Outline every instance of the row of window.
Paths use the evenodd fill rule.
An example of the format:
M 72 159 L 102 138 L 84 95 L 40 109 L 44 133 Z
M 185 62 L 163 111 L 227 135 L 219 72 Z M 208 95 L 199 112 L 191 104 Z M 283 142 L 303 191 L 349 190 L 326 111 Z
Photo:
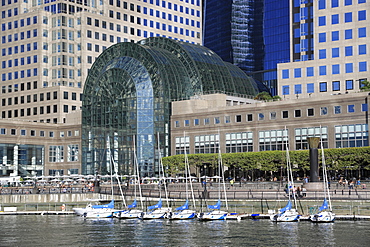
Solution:
M 344 13 L 343 16 L 338 15 L 340 14 L 335 14 L 331 15 L 330 21 L 332 26 L 333 25 L 339 24 L 341 23 L 340 18 L 343 17 L 343 18 L 342 22 L 347 23 L 349 23 L 353 21 L 353 13 L 351 12 L 346 12 L 348 13 Z M 359 10 L 357 13 L 357 20 L 360 21 L 366 20 L 366 10 Z M 326 26 L 327 24 L 327 16 L 319 16 L 318 19 L 318 25 L 321 26 Z
M 20 97 L 8 98 L 9 99 L 3 98 L 2 100 L 2 104 L 0 105 L 4 106 L 8 105 L 9 106 L 14 104 L 15 105 L 27 103 L 32 103 L 40 101 L 41 102 L 45 100 L 51 100 L 51 94 L 50 92 L 46 93 L 47 94 L 41 93 L 40 93 L 39 97 L 38 94 L 34 94 L 31 102 L 31 95 L 21 96 Z M 72 91 L 70 100 L 77 101 L 77 94 L 73 92 Z M 68 92 L 64 92 L 63 97 L 64 95 L 63 99 L 67 100 L 69 99 L 68 95 L 69 93 Z M 57 92 L 53 92 L 53 100 L 57 99 Z M 45 98 L 44 94 L 45 95 L 47 96 Z M 80 97 L 81 99 L 81 95 L 80 93 Z
M 333 64 L 330 66 L 325 65 L 319 66 L 316 69 L 317 75 L 321 76 L 329 74 L 327 70 L 331 67 L 331 74 L 349 73 L 353 73 L 356 65 L 358 73 L 359 72 L 363 72 L 368 71 L 368 66 L 367 61 L 362 61 L 357 64 L 351 63 L 340 64 Z M 284 69 L 282 71 L 282 79 L 289 79 L 290 77 L 290 71 L 292 70 L 293 72 L 293 77 L 295 78 L 299 78 L 303 77 L 302 68 L 296 68 L 292 69 Z M 315 74 L 314 67 L 306 67 L 305 70 L 305 76 L 308 77 L 313 77 Z
M 38 56 L 36 55 L 32 56 L 23 57 L 15 59 L 14 60 L 14 67 L 19 66 L 25 65 L 27 64 L 38 63 Z M 2 67 L 3 69 L 8 67 L 9 68 L 13 67 L 13 60 L 8 60 L 6 61 L 2 61 Z
M 38 43 L 36 42 L 33 43 L 30 43 L 22 45 L 11 47 L 6 48 L 2 48 L 2 56 L 4 56 L 21 53 L 28 51 L 32 51 L 32 47 L 34 51 L 38 49 Z
M 14 72 L 14 79 L 25 78 L 36 76 L 38 75 L 38 69 L 36 68 L 33 69 L 21 70 L 18 72 L 19 71 Z M 8 73 L 8 77 L 6 76 L 7 74 L 5 73 L 3 73 L 2 76 L 2 81 L 11 80 L 13 80 L 13 73 Z
M 155 4 L 157 6 L 162 6 L 164 9 L 167 6 L 168 9 L 172 9 L 172 6 L 177 12 L 177 4 L 172 4 L 172 3 L 168 1 L 166 6 L 166 1 L 162 0 L 163 1 L 157 0 L 143 0 L 143 2 L 149 2 L 151 4 Z M 193 5 L 200 6 L 200 0 L 178 0 L 181 2 L 189 3 Z
M 27 38 L 27 39 L 35 37 L 39 36 L 38 35 L 38 30 L 36 29 L 32 29 L 34 30 L 30 30 L 23 32 L 12 34 L 2 36 L 2 44 L 8 43 L 12 43 L 14 41 L 23 40 Z
M 342 0 L 344 1 L 336 0 L 318 0 L 318 8 L 319 10 L 326 9 L 328 3 L 328 7 L 334 8 L 339 7 L 340 7 L 340 2 L 343 2 L 343 6 L 350 6 L 354 4 L 359 4 L 366 3 L 366 0 Z
M 36 130 L 30 130 L 29 129 L 28 134 L 26 129 L 20 129 L 20 130 L 13 128 L 9 129 L 5 128 L 0 128 L 0 135 L 14 135 L 29 136 L 34 137 L 38 136 L 40 137 L 45 137 L 46 135 L 46 131 L 42 130 L 38 131 L 38 135 Z M 78 136 L 80 135 L 79 130 L 72 131 L 70 130 L 68 131 L 60 131 L 59 133 L 59 137 L 69 137 Z M 55 137 L 55 131 L 48 131 L 47 136 L 50 137 Z
M 355 89 L 354 88 L 354 81 L 352 80 L 346 80 L 343 86 L 342 84 L 341 86 L 341 81 L 334 81 L 331 83 L 331 91 L 339 91 L 343 88 L 341 87 L 344 86 L 344 87 L 346 91 Z M 302 84 L 295 84 L 292 88 L 295 91 L 291 91 L 291 87 L 288 85 L 283 85 L 282 88 L 282 95 L 287 95 L 294 94 L 298 96 L 298 95 L 304 93 Z M 315 83 L 308 83 L 306 84 L 305 85 L 305 93 L 315 93 Z M 319 82 L 318 86 L 320 87 L 318 88 L 320 92 L 325 92 L 330 91 L 329 89 L 328 91 L 328 83 L 326 82 Z M 360 88 L 364 86 L 363 81 L 367 80 L 365 79 L 360 79 L 359 82 L 359 87 L 357 88 Z
M 15 9 L 8 9 L 7 11 L 3 10 L 5 11 L 2 11 L 2 17 L 3 19 L 8 17 L 17 16 L 19 13 L 19 9 L 17 8 L 13 8 Z M 28 25 L 30 25 L 29 23 Z M 24 23 L 24 20 L 23 21 Z
M 4 111 L 1 112 L 1 118 L 5 119 L 6 118 L 14 118 L 28 116 L 34 115 L 33 116 L 46 114 L 57 113 L 58 111 L 58 105 L 54 105 L 52 106 L 48 105 L 48 106 L 32 107 L 34 108 L 19 109 Z M 69 113 L 69 107 L 71 111 L 76 111 L 77 107 L 73 105 L 72 106 L 64 105 L 63 106 L 63 112 L 65 113 Z M 50 122 L 50 118 L 49 121 L 47 120 L 46 122 Z
M 248 114 L 244 115 L 236 115 L 232 121 L 231 116 L 223 116 L 223 123 L 227 124 L 232 123 L 240 123 L 244 121 L 250 122 L 254 120 L 254 114 Z M 278 112 L 274 111 L 267 114 L 262 112 L 256 114 L 257 120 L 261 121 L 269 119 L 270 120 L 278 120 Z M 368 111 L 368 104 L 362 104 L 356 107 L 353 103 L 345 107 L 347 113 L 353 113 L 357 111 L 366 112 Z M 340 114 L 344 113 L 343 106 L 339 105 L 335 105 L 337 106 L 333 106 L 332 114 Z M 320 107 L 319 112 L 319 116 L 328 116 L 330 107 Z M 293 110 L 293 117 L 298 118 L 303 117 L 304 111 L 300 109 L 295 109 L 297 110 Z M 305 112 L 305 116 L 311 117 L 315 116 L 315 108 L 308 108 Z M 280 114 L 280 119 L 289 119 L 289 110 L 283 110 Z M 222 117 L 213 117 L 213 124 L 222 124 Z M 192 126 L 199 126 L 201 123 L 201 119 L 193 119 Z M 209 118 L 203 118 L 203 125 L 211 125 L 211 119 Z M 187 119 L 183 123 L 183 127 L 190 127 L 192 121 Z M 180 121 L 175 121 L 174 124 L 175 128 L 180 128 Z
M 14 28 L 15 29 L 19 27 L 23 27 L 27 25 L 28 26 L 33 24 L 37 24 L 38 20 L 38 17 L 36 16 L 31 17 L 33 18 L 29 17 L 25 19 L 15 20 L 14 22 L 10 22 L 4 23 L 2 25 L 2 31 L 10 30 Z
M 81 69 L 76 69 L 78 70 L 63 68 L 59 68 L 57 69 L 53 69 L 51 70 L 52 74 L 52 79 L 75 79 L 75 76 L 80 78 L 82 74 Z M 12 72 L 7 73 L 9 74 L 3 73 L 2 76 L 2 81 L 4 81 L 28 77 L 37 76 L 38 72 L 37 68 L 33 69 L 23 70 Z M 49 69 L 44 68 L 43 71 L 43 76 L 49 76 Z M 92 57 L 88 55 L 87 63 L 92 64 Z M 70 86 L 74 87 L 74 82 L 70 82 L 69 85 Z M 58 85 L 59 85 L 59 81 L 56 85 L 53 81 L 53 86 Z M 79 82 L 77 87 L 81 87 L 81 83 Z M 33 74 L 32 76 L 32 72 L 33 70 Z M 47 87 L 47 84 L 46 86 L 43 87 Z
M 357 46 L 357 51 L 355 46 L 346 46 L 343 48 L 342 55 L 343 53 L 345 57 L 352 56 L 355 54 L 362 55 L 366 55 L 367 53 L 367 46 L 366 44 L 362 44 Z M 335 48 L 331 48 L 331 58 L 333 58 L 340 57 L 341 51 L 340 53 L 340 48 L 336 47 Z M 327 49 L 320 49 L 319 51 L 318 58 L 320 59 L 324 59 L 329 58 L 328 54 Z
M 331 35 L 331 41 L 339 41 L 340 39 L 340 31 L 332 31 L 331 33 L 323 32 L 318 34 L 318 42 L 321 43 L 327 42 L 328 36 L 330 33 Z M 359 38 L 363 38 L 367 37 L 367 28 L 365 27 L 361 27 L 357 29 L 357 37 Z M 344 30 L 344 37 L 348 37 L 349 36 L 348 32 L 346 35 L 346 30 Z M 352 31 L 347 31 L 350 32 L 350 36 L 352 37 Z
M 54 162 L 52 163 L 61 162 L 65 162 L 65 157 L 64 146 L 62 145 L 53 145 L 49 146 L 49 162 Z M 70 144 L 72 145 L 67 145 L 67 162 L 74 162 L 79 161 L 79 145 L 77 144 Z
M 355 147 L 359 147 L 368 146 L 368 124 L 355 124 L 353 125 L 341 125 L 335 126 L 335 144 L 336 148 Z M 272 130 L 258 131 L 258 145 L 259 151 L 286 150 L 286 146 L 291 146 L 288 142 L 288 129 L 280 129 L 276 130 Z M 254 141 L 253 132 L 250 131 L 246 132 L 225 133 L 225 145 L 226 153 L 249 152 L 253 152 L 253 145 Z M 328 148 L 328 127 L 323 127 L 296 128 L 294 130 L 294 134 L 295 150 L 301 150 L 308 149 L 309 145 L 307 139 L 309 137 L 320 137 L 322 143 L 324 148 Z M 194 153 L 218 153 L 220 143 L 218 134 L 213 134 L 209 135 L 194 136 Z M 175 142 L 176 146 L 175 150 L 176 154 L 183 154 L 185 151 L 190 154 L 190 139 L 188 135 L 184 137 L 176 137 Z

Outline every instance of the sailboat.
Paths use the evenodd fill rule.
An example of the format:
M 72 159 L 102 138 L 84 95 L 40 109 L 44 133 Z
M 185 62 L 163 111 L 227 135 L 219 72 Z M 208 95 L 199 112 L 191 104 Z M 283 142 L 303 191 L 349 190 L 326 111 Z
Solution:
M 218 180 L 218 198 L 219 196 L 217 203 L 214 205 L 208 205 L 208 207 L 209 211 L 207 212 L 201 213 L 199 216 L 199 220 L 204 220 L 202 221 L 211 220 L 225 220 L 228 214 L 228 212 L 229 211 L 225 211 L 221 210 L 221 189 L 220 187 L 221 183 L 220 179 L 222 179 L 223 188 L 224 192 L 226 207 L 227 210 L 228 210 L 228 205 L 226 193 L 226 189 L 224 176 L 222 158 L 220 149 L 219 147 L 218 158 L 218 166 L 219 176 L 217 176 Z
M 321 140 L 322 161 L 323 174 L 324 192 L 324 200 L 322 206 L 321 206 L 316 214 L 310 216 L 310 220 L 313 222 L 317 223 L 321 222 L 325 223 L 334 222 L 335 218 L 335 214 L 332 211 L 330 196 L 330 192 L 329 190 L 327 172 L 326 167 L 326 163 L 325 159 L 323 146 L 322 142 L 322 138 Z
M 168 204 L 168 197 L 166 181 L 165 176 L 160 149 L 159 134 L 158 132 L 157 139 L 158 144 L 159 165 L 159 177 L 160 175 L 159 185 L 163 185 L 165 192 L 167 207 L 162 207 L 162 201 L 161 194 L 162 192 L 160 190 L 160 198 L 157 204 L 150 206 L 147 208 L 147 212 L 142 212 L 139 218 L 143 220 L 152 219 L 163 219 L 168 217 L 168 216 L 172 211 Z
M 288 195 L 289 199 L 285 207 L 279 209 L 277 213 L 273 210 L 269 210 L 270 218 L 271 221 L 278 222 L 289 222 L 298 221 L 300 216 L 295 206 L 293 209 L 293 207 L 291 199 L 293 196 L 294 200 L 294 205 L 296 206 L 297 205 L 296 200 L 296 195 L 291 193 L 293 188 L 294 188 L 294 184 L 291 165 L 289 152 L 288 143 L 288 139 L 286 142 L 286 156 L 287 164 L 288 186 Z M 286 128 L 285 131 L 287 131 Z
M 129 219 L 138 218 L 142 215 L 143 211 L 142 209 L 143 207 L 142 197 L 140 181 L 140 177 L 139 170 L 137 162 L 136 151 L 135 138 L 134 140 L 133 150 L 134 158 L 134 174 L 134 195 L 135 199 L 134 199 L 133 203 L 127 206 L 127 210 L 125 210 L 115 213 L 115 217 L 119 218 L 120 219 Z M 141 209 L 136 208 L 138 207 L 137 198 L 137 186 L 138 188 L 140 201 L 141 205 Z
M 82 216 L 88 218 L 92 218 L 90 217 L 97 218 L 107 218 L 112 217 L 114 210 L 114 201 L 113 199 L 110 203 L 101 205 L 93 205 L 90 203 L 84 208 L 73 208 L 73 210 L 78 216 Z
M 195 207 L 195 200 L 194 193 L 192 185 L 190 169 L 186 150 L 186 146 L 184 145 L 185 166 L 185 173 L 186 193 L 186 202 L 181 206 L 175 209 L 175 212 L 169 214 L 169 220 L 173 220 L 194 219 L 197 215 L 195 210 L 189 209 L 188 188 L 188 184 L 189 182 L 194 209 Z M 185 133 L 184 135 L 184 141 L 185 139 Z

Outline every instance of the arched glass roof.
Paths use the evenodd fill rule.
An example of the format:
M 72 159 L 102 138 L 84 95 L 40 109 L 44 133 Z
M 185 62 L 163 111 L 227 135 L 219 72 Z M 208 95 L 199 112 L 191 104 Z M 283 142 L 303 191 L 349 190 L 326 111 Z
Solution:
M 104 173 L 109 172 L 111 168 L 111 158 L 117 165 L 116 169 L 122 174 L 132 174 L 133 148 L 135 144 L 137 159 L 143 176 L 155 176 L 158 172 L 158 161 L 160 156 L 170 156 L 169 149 L 171 102 L 175 100 L 187 99 L 196 94 L 201 94 L 213 91 L 236 94 L 256 95 L 258 90 L 255 82 L 237 67 L 223 61 L 212 51 L 204 47 L 160 37 L 144 39 L 137 43 L 119 43 L 110 47 L 99 56 L 91 68 L 85 83 L 84 92 L 82 118 L 82 146 L 83 152 L 82 169 L 84 174 Z

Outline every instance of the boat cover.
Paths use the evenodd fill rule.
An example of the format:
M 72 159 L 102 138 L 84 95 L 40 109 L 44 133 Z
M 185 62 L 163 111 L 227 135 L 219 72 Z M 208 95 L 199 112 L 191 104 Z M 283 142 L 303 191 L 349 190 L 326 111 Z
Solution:
M 114 208 L 114 200 L 112 200 L 109 204 L 99 205 L 92 205 L 92 208 L 96 209 L 109 208 Z
M 323 211 L 324 210 L 329 208 L 328 201 L 325 199 L 327 198 L 325 198 L 321 207 L 319 208 L 319 212 Z
M 154 205 L 148 207 L 148 210 L 152 210 L 155 209 L 163 207 L 162 206 L 162 200 L 160 199 L 158 203 Z
M 187 199 L 185 203 L 185 204 L 177 208 L 176 207 L 176 211 L 185 210 L 189 208 L 189 203 Z
M 132 204 L 127 206 L 129 208 L 135 208 L 137 205 L 137 203 L 136 198 Z
M 282 207 L 279 211 L 281 212 L 279 213 L 283 213 L 288 210 L 292 209 L 292 204 L 290 200 L 289 200 L 287 204 L 283 209 Z
M 214 205 L 208 205 L 208 208 L 211 209 L 218 209 L 218 211 L 221 207 L 221 202 L 219 199 L 218 202 Z

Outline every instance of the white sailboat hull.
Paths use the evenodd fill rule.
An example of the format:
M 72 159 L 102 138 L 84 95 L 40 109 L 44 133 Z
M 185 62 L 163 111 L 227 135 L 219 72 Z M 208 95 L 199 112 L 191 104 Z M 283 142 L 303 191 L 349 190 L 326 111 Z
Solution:
M 129 210 L 117 212 L 114 213 L 114 217 L 121 219 L 130 219 L 139 218 L 143 212 L 142 210 L 132 209 L 134 210 Z
M 335 214 L 333 212 L 327 211 L 323 211 L 321 212 L 310 216 L 310 220 L 313 222 L 318 223 L 325 223 L 334 222 L 335 218 Z
M 193 219 L 197 217 L 196 211 L 192 210 L 183 210 L 178 212 L 172 213 L 169 214 L 169 219 L 172 220 L 180 220 Z
M 287 210 L 283 213 L 276 213 L 270 214 L 270 220 L 274 222 L 291 222 L 298 221 L 300 216 L 298 212 L 294 209 L 289 209 L 291 210 Z
M 139 218 L 144 220 L 153 219 L 163 219 L 167 217 L 167 216 L 171 211 L 171 209 L 169 208 L 160 208 L 152 211 L 147 212 L 143 212 L 140 216 Z
M 94 210 L 84 213 L 83 217 L 88 218 L 109 218 L 113 217 L 113 212 L 115 211 L 109 210 L 94 209 Z
M 228 213 L 229 212 L 219 210 L 216 210 L 208 212 L 204 213 L 201 213 L 199 216 L 199 220 L 225 220 Z

